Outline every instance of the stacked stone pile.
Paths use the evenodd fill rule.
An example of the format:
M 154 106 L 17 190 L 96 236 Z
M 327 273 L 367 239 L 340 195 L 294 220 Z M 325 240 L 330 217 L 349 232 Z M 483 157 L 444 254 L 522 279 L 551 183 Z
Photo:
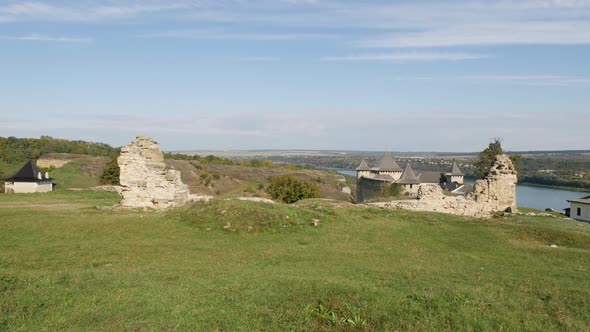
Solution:
M 163 209 L 185 204 L 190 198 L 188 186 L 181 181 L 181 175 L 178 171 L 166 168 L 163 154 L 158 143 L 149 137 L 139 135 L 131 143 L 121 149 L 121 156 L 117 159 L 120 167 L 120 181 L 122 188 L 121 194 L 123 198 L 121 202 L 121 207 Z

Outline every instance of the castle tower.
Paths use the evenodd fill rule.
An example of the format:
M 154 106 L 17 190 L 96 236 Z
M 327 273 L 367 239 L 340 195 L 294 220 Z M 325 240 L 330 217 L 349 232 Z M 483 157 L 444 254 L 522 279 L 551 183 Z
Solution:
M 395 181 L 402 186 L 404 195 L 412 196 L 417 194 L 418 189 L 420 182 L 419 178 L 415 174 L 412 169 L 410 163 L 408 162 L 402 175 L 399 180 Z
M 370 167 L 369 167 L 367 162 L 364 157 L 361 162 L 357 168 L 356 169 L 357 179 L 361 178 L 362 177 L 370 177 L 371 171 Z
M 451 172 L 445 174 L 446 179 L 447 183 L 451 183 L 456 182 L 460 184 L 464 184 L 464 174 L 460 169 L 456 161 L 454 161 L 452 167 Z
M 394 159 L 390 152 L 386 152 L 383 156 L 379 161 L 377 166 L 374 170 L 379 174 L 387 174 L 391 176 L 394 180 L 398 180 L 401 178 L 403 171 Z

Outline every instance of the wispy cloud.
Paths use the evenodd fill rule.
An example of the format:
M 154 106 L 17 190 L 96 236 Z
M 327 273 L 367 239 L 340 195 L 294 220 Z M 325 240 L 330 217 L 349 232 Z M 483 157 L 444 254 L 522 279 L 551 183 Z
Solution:
M 401 63 L 417 61 L 452 61 L 469 60 L 486 58 L 489 56 L 482 54 L 460 52 L 397 52 L 399 53 L 377 54 L 363 54 L 334 57 L 326 57 L 322 60 L 329 61 L 376 61 Z
M 464 78 L 472 80 L 489 81 L 506 81 L 520 84 L 542 86 L 590 86 L 590 77 L 562 76 L 564 75 L 478 75 L 474 76 L 465 76 Z
M 20 2 L 12 2 L 0 7 L 0 21 L 10 22 L 13 21 L 96 21 L 121 18 L 127 18 L 146 14 L 186 9 L 194 6 L 191 1 L 142 1 L 121 0 L 117 1 L 102 2 L 91 1 L 86 3 L 66 2 L 30 1 Z
M 89 38 L 84 38 L 62 37 L 63 36 L 57 37 L 43 35 L 33 34 L 32 35 L 16 36 L 0 36 L 0 40 L 28 41 L 39 42 L 47 42 L 70 43 L 87 43 L 93 40 Z
M 264 41 L 286 41 L 309 40 L 334 38 L 336 36 L 332 34 L 314 33 L 258 33 L 254 32 L 246 33 L 201 29 L 203 30 L 180 30 L 161 32 L 140 35 L 137 37 L 148 38 L 173 38 L 184 39 L 207 40 L 241 40 Z
M 326 34 L 346 35 L 350 44 L 358 47 L 379 48 L 403 48 L 527 44 L 573 45 L 590 43 L 590 0 L 501 0 L 479 1 L 472 0 L 408 1 L 363 1 L 309 0 L 258 0 L 254 1 L 232 0 L 225 1 L 207 0 L 90 0 L 82 2 L 68 1 L 9 1 L 6 5 L 0 5 L 0 22 L 41 21 L 109 22 L 115 20 L 142 20 L 148 22 L 155 17 L 163 22 L 204 23 L 231 23 L 236 31 L 249 31 L 257 29 L 263 33 L 234 33 L 230 32 L 204 33 L 197 31 L 173 31 L 151 35 L 157 37 L 208 39 L 278 40 L 294 40 L 326 38 Z M 288 31 L 274 34 L 267 31 Z
M 241 57 L 237 59 L 241 61 L 261 62 L 269 62 L 278 61 L 281 59 L 277 57 L 267 56 L 255 56 L 251 57 Z
M 356 46 L 372 48 L 406 48 L 429 47 L 475 46 L 486 45 L 533 44 L 541 45 L 546 44 L 559 45 L 590 44 L 590 21 L 569 21 L 567 22 L 536 22 L 520 23 L 514 22 L 503 24 L 499 23 L 477 24 L 465 24 L 460 26 L 440 27 L 433 27 L 428 30 L 420 32 L 409 32 L 388 34 L 383 36 L 372 37 L 356 43 Z

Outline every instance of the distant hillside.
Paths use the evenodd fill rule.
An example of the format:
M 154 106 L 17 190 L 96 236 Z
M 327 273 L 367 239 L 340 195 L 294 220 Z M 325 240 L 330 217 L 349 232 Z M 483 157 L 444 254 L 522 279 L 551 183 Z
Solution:
M 38 139 L 32 138 L 0 137 L 0 160 L 8 164 L 19 164 L 31 159 L 36 159 L 45 154 L 52 153 L 67 153 L 94 156 L 111 156 L 119 153 L 120 149 L 111 147 L 110 145 L 103 143 L 97 143 L 78 140 L 74 141 L 63 139 L 59 139 L 48 136 L 42 136 Z

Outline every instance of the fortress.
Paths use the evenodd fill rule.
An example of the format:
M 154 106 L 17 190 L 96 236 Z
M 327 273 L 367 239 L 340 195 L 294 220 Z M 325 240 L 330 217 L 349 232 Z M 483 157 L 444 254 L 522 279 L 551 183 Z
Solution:
M 464 183 L 464 174 L 455 161 L 450 170 L 444 171 L 426 171 L 415 173 L 409 162 L 403 170 L 394 159 L 391 153 L 385 153 L 375 167 L 370 167 L 364 157 L 356 170 L 357 178 L 357 186 L 356 199 L 357 203 L 377 197 L 388 187 L 394 184 L 399 185 L 403 196 L 410 197 L 416 197 L 418 193 L 418 189 L 421 184 L 439 184 L 443 189 L 449 193 L 457 195 L 465 195 L 473 190 L 473 186 Z
M 487 175 L 484 179 L 476 181 L 473 187 L 464 183 L 464 176 L 455 162 L 449 172 L 433 172 L 439 175 L 439 180 L 434 182 L 434 176 L 428 172 L 423 172 L 415 175 L 409 163 L 403 172 L 391 155 L 386 153 L 375 168 L 370 168 L 364 159 L 357 169 L 357 203 L 380 195 L 389 186 L 396 184 L 402 186 L 402 195 L 409 198 L 401 200 L 392 200 L 388 202 L 370 203 L 370 205 L 388 208 L 447 213 L 451 214 L 487 218 L 498 212 L 516 212 L 516 193 L 517 173 L 513 163 L 506 154 L 497 155 Z

